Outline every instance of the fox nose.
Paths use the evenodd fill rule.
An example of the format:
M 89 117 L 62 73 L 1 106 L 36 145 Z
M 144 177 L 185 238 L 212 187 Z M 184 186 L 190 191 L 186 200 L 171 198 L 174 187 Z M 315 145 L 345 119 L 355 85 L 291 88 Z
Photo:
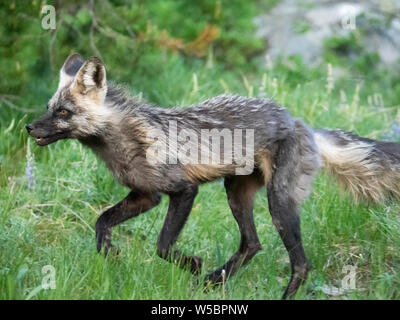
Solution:
M 33 129 L 32 124 L 28 124 L 27 126 L 26 124 L 26 129 L 29 134 L 32 130 Z

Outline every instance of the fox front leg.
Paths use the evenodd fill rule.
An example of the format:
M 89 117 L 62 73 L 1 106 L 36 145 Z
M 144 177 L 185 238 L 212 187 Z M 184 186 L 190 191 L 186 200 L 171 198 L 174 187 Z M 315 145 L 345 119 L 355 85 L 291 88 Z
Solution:
M 160 234 L 157 243 L 157 252 L 160 257 L 170 262 L 176 263 L 183 268 L 189 267 L 189 269 L 193 274 L 197 274 L 201 271 L 202 265 L 202 258 L 195 256 L 188 256 L 173 247 L 192 209 L 193 203 L 198 191 L 198 186 L 189 186 L 183 191 L 169 194 L 170 200 L 168 211 Z
M 96 223 L 96 228 L 97 250 L 99 253 L 104 245 L 104 254 L 107 255 L 109 250 L 112 246 L 111 240 L 112 228 L 113 227 L 129 219 L 147 211 L 158 205 L 161 200 L 161 195 L 158 193 L 143 193 L 135 191 L 131 191 L 122 201 L 105 211 L 98 219 Z

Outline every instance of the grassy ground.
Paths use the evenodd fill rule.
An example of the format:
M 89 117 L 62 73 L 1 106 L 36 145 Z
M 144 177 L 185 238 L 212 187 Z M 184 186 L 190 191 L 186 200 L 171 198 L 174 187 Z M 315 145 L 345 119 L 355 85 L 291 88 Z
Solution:
M 279 299 L 289 278 L 290 270 L 286 252 L 271 222 L 264 189 L 257 194 L 255 209 L 256 225 L 263 248 L 248 265 L 222 287 L 204 292 L 200 279 L 157 257 L 154 247 L 167 209 L 168 199 L 164 197 L 161 205 L 151 211 L 114 228 L 113 241 L 121 249 L 122 255 L 105 257 L 96 253 L 94 231 L 95 220 L 104 210 L 124 197 L 128 190 L 116 184 L 111 175 L 94 155 L 75 141 L 62 141 L 45 148 L 35 147 L 25 132 L 24 126 L 35 114 L 26 116 L 10 113 L 9 120 L 0 130 L 1 171 L 0 180 L 0 299 Z M 302 233 L 306 253 L 312 265 L 310 277 L 298 294 L 298 299 L 400 299 L 400 206 L 393 204 L 378 206 L 353 205 L 349 198 L 340 194 L 334 181 L 320 173 L 316 181 L 313 193 L 302 209 Z M 288 107 L 294 116 L 302 117 L 314 127 L 340 127 L 374 139 L 388 133 L 398 112 L 389 86 L 385 92 L 376 91 L 386 85 L 386 78 L 362 82 L 348 78 L 341 80 L 331 92 L 325 88 L 327 81 L 326 70 L 312 70 L 295 68 L 298 74 L 309 74 L 308 79 L 293 78 L 293 67 L 270 69 L 244 79 L 239 75 L 198 66 L 184 68 L 176 60 L 151 84 L 135 83 L 136 92 L 145 87 L 144 96 L 164 105 L 189 104 L 212 95 L 229 91 L 246 95 L 267 95 Z M 185 252 L 202 256 L 205 262 L 205 273 L 223 264 L 236 250 L 239 242 L 239 232 L 228 207 L 222 183 L 216 182 L 201 187 L 191 215 L 176 245 Z M 326 288 L 333 286 L 340 288 L 344 276 L 343 269 L 347 264 L 356 268 L 356 289 L 347 291 L 336 297 L 326 293 Z M 56 289 L 44 290 L 41 285 L 43 277 L 42 268 L 51 264 L 56 270 Z M 26 159 L 33 155 L 35 167 L 33 171 L 36 183 L 30 186 L 26 171 L 28 163 L 33 168 L 33 161 Z M 385 109 L 371 104 L 373 93 L 381 93 L 384 98 Z M 41 97 L 44 107 L 47 97 Z M 48 92 L 55 87 L 53 82 Z M 174 79 L 173 87 L 169 79 Z

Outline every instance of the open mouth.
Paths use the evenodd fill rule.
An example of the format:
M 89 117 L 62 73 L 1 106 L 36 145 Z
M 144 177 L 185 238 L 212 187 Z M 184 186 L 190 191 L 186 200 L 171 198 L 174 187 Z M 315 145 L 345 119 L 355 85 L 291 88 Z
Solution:
M 64 133 L 56 133 L 56 134 L 43 137 L 36 137 L 35 140 L 36 144 L 40 146 L 45 146 L 58 140 L 66 138 L 68 136 Z

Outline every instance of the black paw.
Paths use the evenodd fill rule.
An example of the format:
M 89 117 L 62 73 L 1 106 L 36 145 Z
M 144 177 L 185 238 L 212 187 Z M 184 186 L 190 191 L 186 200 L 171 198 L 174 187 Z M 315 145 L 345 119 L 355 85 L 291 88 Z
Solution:
M 196 274 L 197 274 L 201 273 L 203 262 L 202 258 L 201 258 L 197 256 L 192 256 L 188 257 L 190 265 L 190 269 L 191 273 Z
M 96 226 L 96 232 L 97 246 L 97 250 L 100 254 L 102 248 L 104 247 L 104 254 L 106 257 L 109 251 L 112 247 L 113 247 L 111 241 L 111 228 L 107 228 L 98 226 Z
M 223 271 L 218 270 L 205 276 L 204 282 L 204 286 L 208 287 L 209 288 L 213 288 L 217 287 L 226 281 L 226 275 L 224 275 Z

